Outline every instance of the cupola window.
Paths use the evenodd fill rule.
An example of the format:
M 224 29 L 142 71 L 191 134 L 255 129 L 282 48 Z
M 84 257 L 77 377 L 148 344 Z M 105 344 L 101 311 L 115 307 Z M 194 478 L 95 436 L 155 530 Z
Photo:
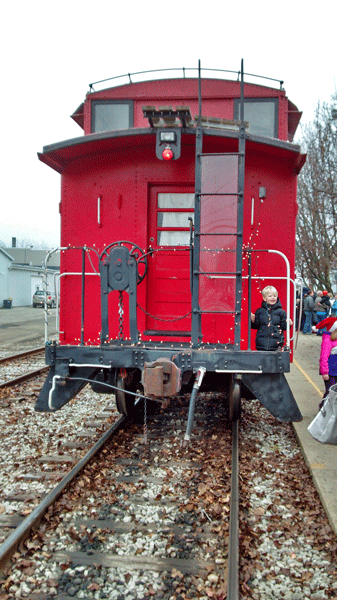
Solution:
M 92 133 L 97 133 L 106 131 L 121 130 L 128 129 L 133 126 L 133 105 L 132 101 L 94 101 L 92 104 L 92 125 L 91 129 Z

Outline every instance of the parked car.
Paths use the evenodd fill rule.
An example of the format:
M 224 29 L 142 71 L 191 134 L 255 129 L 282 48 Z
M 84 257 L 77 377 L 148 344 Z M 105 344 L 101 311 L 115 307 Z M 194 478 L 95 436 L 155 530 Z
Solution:
M 44 307 L 45 299 L 45 294 L 44 290 L 37 290 L 33 296 L 32 302 L 34 308 L 39 306 Z M 56 298 L 49 292 L 47 292 L 47 306 L 51 308 L 52 308 L 56 306 Z

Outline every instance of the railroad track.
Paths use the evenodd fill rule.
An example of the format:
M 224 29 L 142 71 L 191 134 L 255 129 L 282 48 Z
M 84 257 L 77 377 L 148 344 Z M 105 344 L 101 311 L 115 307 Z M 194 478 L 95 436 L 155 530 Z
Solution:
M 43 346 L 13 355 L 0 358 L 0 364 L 6 364 L 6 369 L 8 374 L 5 375 L 5 380 L 0 382 L 0 389 L 11 387 L 32 379 L 48 371 L 49 367 L 45 366 L 33 369 L 29 367 L 36 365 L 36 356 L 41 355 L 41 359 L 45 348 Z M 16 376 L 12 378 L 9 373 L 15 374 Z M 17 371 L 21 374 L 17 376 Z M 30 368 L 29 372 L 25 369 Z M 22 373 L 23 369 L 26 371 Z
M 3 364 L 7 362 L 11 362 L 17 360 L 30 356 L 32 356 L 38 354 L 42 354 L 46 348 L 43 346 L 21 352 L 14 355 L 10 355 L 6 357 L 1 357 L 0 360 L 0 364 Z
M 230 476 L 231 434 L 221 402 L 210 394 L 199 394 L 190 445 L 182 449 L 186 425 L 188 398 L 173 402 L 171 412 L 155 415 L 148 424 L 146 445 L 142 427 L 132 423 L 122 432 L 116 432 L 91 462 L 67 486 L 26 540 L 22 539 L 10 565 L 5 568 L 0 580 L 6 600 L 18 597 L 40 600 L 83 598 L 141 599 L 216 598 L 232 598 L 231 580 L 236 589 L 237 557 L 229 547 L 231 512 Z M 245 403 L 240 422 L 240 488 L 240 598 L 268 597 L 283 597 L 288 591 L 302 598 L 302 587 L 310 598 L 333 598 L 337 574 L 334 558 L 334 539 L 289 425 L 278 423 L 256 402 Z M 37 501 L 52 491 L 53 483 L 67 477 L 67 469 L 87 453 L 90 444 L 118 419 L 113 398 L 95 394 L 87 387 L 61 411 L 49 414 L 34 413 L 32 403 L 35 399 L 39 384 L 26 384 L 25 391 L 1 391 L 5 402 L 0 403 L 2 442 L 0 521 L 7 528 L 6 536 L 36 508 Z M 227 569 L 234 562 L 234 575 L 228 578 Z M 238 535 L 234 526 L 234 541 Z
M 133 424 L 121 433 L 116 425 L 112 428 L 114 433 L 106 434 L 105 442 L 100 442 L 101 454 L 88 465 L 74 483 L 69 485 L 68 474 L 61 483 L 25 521 L 31 527 L 34 519 L 41 519 L 41 512 L 49 507 L 49 522 L 54 535 L 66 536 L 61 549 L 57 548 L 50 555 L 48 570 L 58 573 L 57 597 L 71 598 L 75 588 L 62 573 L 69 570 L 79 573 L 88 572 L 81 585 L 90 589 L 93 569 L 113 570 L 115 579 L 123 581 L 121 588 L 124 597 L 149 598 L 156 594 L 166 594 L 168 589 L 185 590 L 188 598 L 197 598 L 207 594 L 225 595 L 227 586 L 229 515 L 230 510 L 231 436 L 224 407 L 214 415 L 214 402 L 220 407 L 222 401 L 204 393 L 202 403 L 198 403 L 193 439 L 188 448 L 182 449 L 182 441 L 188 408 L 188 397 L 163 414 L 155 414 L 148 424 L 147 434 L 148 444 L 144 444 L 144 437 L 139 425 Z M 238 598 L 238 528 L 236 524 L 234 537 L 230 543 L 237 547 L 230 550 L 234 557 L 235 572 L 229 576 L 233 599 Z M 4 544 L 0 552 L 12 552 L 24 534 L 24 521 Z M 137 588 L 143 595 L 127 596 L 131 581 L 137 581 Z M 50 505 L 59 496 L 62 483 L 68 486 L 67 491 L 51 510 Z M 63 520 L 65 528 L 62 534 L 52 524 L 54 518 L 59 525 Z M 65 503 L 67 507 L 66 515 L 62 509 Z M 88 515 L 87 506 L 93 507 Z M 89 594 L 85 598 L 95 598 Z
M 49 369 L 48 365 L 44 367 L 41 367 L 25 373 L 16 377 L 1 383 L 0 384 L 0 389 L 9 388 L 25 382 L 35 378 L 42 374 L 47 372 Z
M 60 496 L 67 486 L 78 474 L 101 448 L 113 433 L 119 429 L 125 421 L 125 417 L 121 417 L 115 424 L 106 431 L 103 435 L 76 465 L 65 475 L 60 483 L 56 485 L 54 489 L 46 495 L 34 510 L 25 518 L 17 517 L 13 519 L 3 519 L 2 523 L 5 527 L 15 522 L 20 521 L 14 532 L 7 538 L 0 548 L 0 567 L 6 563 L 11 557 L 20 542 L 27 537 L 30 532 L 40 521 L 48 509 L 57 499 Z M 16 496 L 14 499 L 18 500 L 21 496 Z M 54 461 L 57 462 L 57 457 L 54 457 Z M 64 459 L 65 463 L 68 460 Z

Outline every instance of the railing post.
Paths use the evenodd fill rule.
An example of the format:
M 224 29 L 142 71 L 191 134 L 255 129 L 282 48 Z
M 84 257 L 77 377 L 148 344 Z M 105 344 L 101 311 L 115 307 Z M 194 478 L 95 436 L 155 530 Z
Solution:
M 252 258 L 251 254 L 251 250 L 249 248 L 248 253 L 248 350 L 251 350 L 251 321 L 250 317 L 251 313 L 251 258 Z
M 81 299 L 81 345 L 84 345 L 84 324 L 85 312 L 84 314 L 85 307 L 84 303 L 85 297 L 85 263 L 86 247 L 82 247 L 82 278 Z

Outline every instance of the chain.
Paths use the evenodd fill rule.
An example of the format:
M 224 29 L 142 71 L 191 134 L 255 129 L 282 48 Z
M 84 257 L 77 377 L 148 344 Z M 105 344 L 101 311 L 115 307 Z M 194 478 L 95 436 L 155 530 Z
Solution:
M 157 317 L 159 316 L 155 316 L 149 313 L 144 309 L 137 303 L 137 307 L 141 310 L 148 316 L 159 321 L 168 322 L 172 322 L 181 320 L 191 315 L 192 314 L 191 311 L 184 315 L 180 317 L 168 319 Z
M 118 309 L 119 315 L 119 332 L 118 336 L 120 340 L 124 340 L 124 328 L 123 330 L 124 325 L 123 321 L 124 317 L 123 300 L 123 293 L 121 290 L 119 293 L 119 311 Z
M 97 270 L 95 268 L 92 261 L 90 254 L 91 253 L 87 251 L 91 249 L 88 249 L 86 250 L 88 258 L 93 270 L 97 275 L 99 274 Z
M 148 437 L 147 432 L 148 434 L 147 427 L 147 400 L 145 397 L 144 404 L 144 424 L 143 428 L 144 436 L 144 444 L 147 445 L 148 443 Z

